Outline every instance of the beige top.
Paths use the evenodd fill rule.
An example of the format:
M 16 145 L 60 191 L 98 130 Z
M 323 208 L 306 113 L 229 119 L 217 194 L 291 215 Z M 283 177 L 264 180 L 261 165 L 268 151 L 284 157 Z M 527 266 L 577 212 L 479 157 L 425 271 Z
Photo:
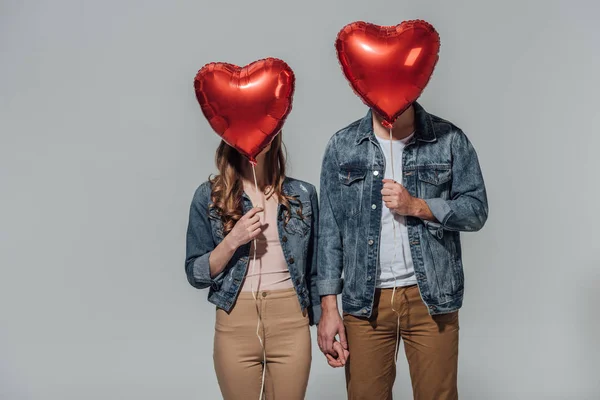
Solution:
M 277 221 L 278 199 L 274 195 L 267 198 L 264 193 L 259 192 L 258 196 L 253 185 L 244 185 L 246 194 L 249 196 L 254 206 L 262 206 L 265 210 L 258 214 L 264 228 L 262 232 L 256 237 L 256 262 L 253 270 L 254 240 L 251 244 L 249 258 L 248 271 L 241 290 L 245 292 L 264 290 L 273 290 L 288 289 L 293 287 L 287 263 L 285 259 L 279 237 Z

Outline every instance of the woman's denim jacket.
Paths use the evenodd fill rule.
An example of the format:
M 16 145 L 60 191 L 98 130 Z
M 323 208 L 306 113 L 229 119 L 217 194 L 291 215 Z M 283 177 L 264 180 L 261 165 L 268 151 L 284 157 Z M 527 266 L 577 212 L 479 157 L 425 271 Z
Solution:
M 208 301 L 228 312 L 233 308 L 248 269 L 250 248 L 250 243 L 238 248 L 224 270 L 214 278 L 210 276 L 209 259 L 212 250 L 224 239 L 222 222 L 214 209 L 210 208 L 211 200 L 211 182 L 205 182 L 196 190 L 191 205 L 188 225 L 185 269 L 189 283 L 199 289 L 209 288 Z M 279 205 L 277 221 L 280 241 L 298 299 L 302 309 L 307 309 L 311 324 L 319 323 L 320 315 L 320 300 L 316 289 L 317 259 L 317 238 L 318 206 L 316 189 L 312 184 L 286 177 L 283 186 L 283 193 L 294 198 L 290 200 L 291 218 L 286 225 L 283 207 Z M 243 213 L 248 212 L 253 206 L 248 196 L 243 193 Z M 302 212 L 300 216 L 300 204 Z

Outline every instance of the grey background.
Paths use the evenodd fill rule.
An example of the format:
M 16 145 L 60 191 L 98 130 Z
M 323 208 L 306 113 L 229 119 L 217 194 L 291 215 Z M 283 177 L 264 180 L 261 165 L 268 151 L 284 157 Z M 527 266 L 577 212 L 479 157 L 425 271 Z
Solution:
M 366 109 L 350 89 L 337 64 L 333 44 L 337 31 L 347 23 L 359 19 L 390 25 L 406 19 L 425 18 L 439 30 L 442 40 L 441 59 L 421 100 L 428 110 L 461 125 L 477 148 L 489 190 L 491 215 L 484 231 L 464 237 L 467 292 L 461 315 L 460 391 L 463 399 L 598 399 L 600 394 L 598 359 L 600 355 L 598 313 L 600 274 L 598 163 L 593 158 L 600 145 L 598 108 L 600 7 L 596 1 L 354 1 L 154 1 L 115 0 L 93 1 L 0 1 L 0 274 L 0 399 L 86 400 L 107 399 L 220 399 L 212 364 L 214 309 L 205 299 L 207 292 L 194 290 L 186 281 L 183 266 L 187 212 L 193 191 L 213 170 L 213 155 L 218 141 L 201 114 L 193 94 L 192 79 L 203 63 L 218 60 L 242 64 L 271 55 L 285 59 L 297 73 L 297 93 L 284 134 L 292 175 L 318 184 L 321 157 L 328 138 L 338 129 L 364 115 Z M 330 370 L 317 350 L 313 329 L 313 366 L 307 399 L 344 399 L 343 370 Z M 398 398 L 411 398 L 406 362 L 401 356 L 395 392 Z

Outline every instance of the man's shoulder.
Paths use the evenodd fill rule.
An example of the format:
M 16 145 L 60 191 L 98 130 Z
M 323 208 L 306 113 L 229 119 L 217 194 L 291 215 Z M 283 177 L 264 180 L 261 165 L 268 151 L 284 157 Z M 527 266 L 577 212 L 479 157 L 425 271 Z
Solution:
M 435 133 L 438 138 L 446 136 L 450 137 L 454 135 L 460 134 L 464 134 L 461 129 L 454 123 L 446 119 L 430 113 L 428 113 L 434 128 Z
M 328 146 L 342 146 L 346 144 L 354 143 L 357 138 L 359 127 L 363 119 L 364 118 L 360 118 L 344 127 L 339 130 L 333 134 L 329 141 Z

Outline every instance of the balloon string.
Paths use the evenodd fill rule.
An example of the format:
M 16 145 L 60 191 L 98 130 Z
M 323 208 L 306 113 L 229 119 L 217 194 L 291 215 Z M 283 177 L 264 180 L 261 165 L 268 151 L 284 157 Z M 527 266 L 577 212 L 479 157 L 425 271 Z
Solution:
M 261 313 L 259 304 L 257 300 L 258 293 L 260 289 L 260 273 L 256 293 L 254 290 L 254 279 L 250 280 L 251 284 L 251 290 L 255 303 L 258 317 L 257 322 L 256 334 L 259 340 L 262 349 L 263 355 L 263 369 L 261 383 L 261 387 L 259 396 L 259 400 L 263 400 L 263 395 L 265 382 L 266 362 L 266 352 L 263 340 L 260 334 L 260 327 L 262 323 Z M 255 271 L 256 267 L 257 243 L 257 239 L 255 237 L 253 240 L 253 249 L 252 272 L 252 278 L 256 275 Z M 257 199 L 260 198 L 255 168 L 255 164 L 251 163 L 253 172 L 255 193 Z
M 400 312 L 395 307 L 394 301 L 397 289 L 397 274 L 395 274 L 393 269 L 396 259 L 398 240 L 396 230 L 395 214 L 392 211 L 393 242 L 394 246 L 393 257 L 390 266 L 390 270 L 394 278 L 394 283 L 391 301 L 391 308 L 397 316 L 396 332 L 395 355 L 394 362 L 397 363 L 399 347 L 400 323 Z M 392 127 L 389 128 L 390 155 L 392 179 L 395 183 L 395 174 L 394 159 L 393 144 Z M 401 246 L 402 250 L 402 256 L 406 267 L 406 260 L 404 252 L 404 246 Z

